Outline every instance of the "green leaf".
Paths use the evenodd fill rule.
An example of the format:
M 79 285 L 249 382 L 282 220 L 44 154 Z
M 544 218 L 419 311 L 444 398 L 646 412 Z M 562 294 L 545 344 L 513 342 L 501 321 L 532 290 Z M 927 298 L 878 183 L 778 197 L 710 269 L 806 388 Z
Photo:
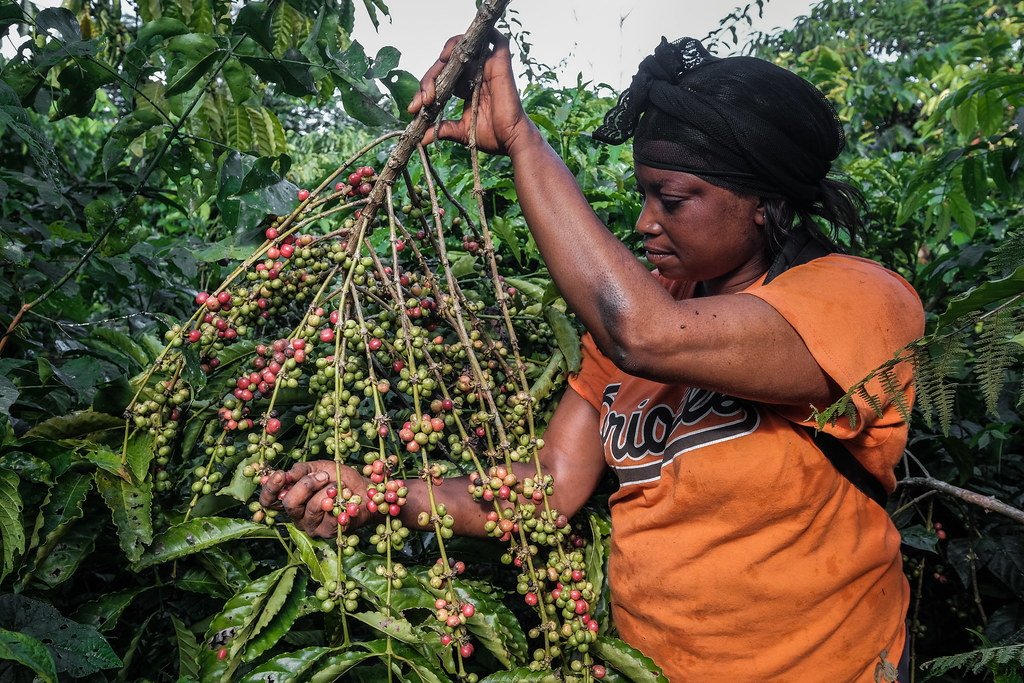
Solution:
M 34 563 L 41 566 L 77 521 L 84 516 L 83 505 L 89 492 L 92 488 L 93 480 L 90 473 L 72 470 L 59 478 L 48 494 L 41 511 L 34 538 L 42 538 L 42 543 L 37 546 Z
M 476 257 L 468 254 L 458 258 L 450 264 L 450 269 L 453 276 L 457 279 L 476 273 Z
M 519 241 L 515 238 L 513 223 L 499 216 L 494 216 L 491 220 L 489 225 L 494 234 L 500 239 L 503 245 L 509 249 L 517 262 L 522 263 L 522 254 L 519 245 Z
M 277 538 L 276 532 L 265 525 L 243 520 L 215 517 L 191 519 L 174 526 L 157 535 L 148 549 L 133 565 L 134 571 L 140 571 L 156 564 L 178 559 L 220 544 L 242 538 Z
M 399 119 L 403 121 L 411 120 L 414 116 L 408 112 L 408 106 L 419 89 L 419 80 L 412 74 L 406 71 L 397 69 L 388 73 L 381 81 L 391 94 L 395 102 L 396 107 L 399 113 Z
M 559 350 L 563 353 L 569 371 L 574 373 L 579 371 L 582 361 L 582 349 L 579 335 L 564 312 L 553 306 L 547 306 L 544 312 L 545 318 L 555 335 Z
M 103 444 L 84 442 L 83 447 L 76 452 L 82 460 L 95 464 L 98 468 L 127 481 L 131 480 L 131 473 L 123 466 L 120 453 L 115 453 Z
M 933 553 L 937 552 L 938 537 L 935 531 L 924 527 L 923 525 L 917 524 L 899 530 L 900 532 L 903 545 L 920 550 L 928 551 Z
M 305 574 L 302 581 L 296 584 L 297 566 L 290 565 L 269 573 L 251 583 L 226 602 L 224 609 L 211 620 L 206 632 L 207 647 L 202 650 L 199 658 L 201 670 L 208 673 L 223 671 L 225 676 L 234 670 L 243 659 L 248 660 L 256 657 L 286 632 L 297 615 L 297 605 L 291 595 L 293 588 L 305 590 Z M 282 617 L 282 622 L 263 635 L 262 631 L 273 623 L 279 612 L 285 605 L 289 609 Z M 228 655 L 222 660 L 218 655 L 219 646 L 227 647 Z
M 365 83 L 358 85 L 350 79 L 339 83 L 343 104 L 346 112 L 355 119 L 371 127 L 394 126 L 399 122 L 393 114 L 385 110 L 378 104 L 378 100 L 365 90 Z
M 269 52 L 273 52 L 275 41 L 272 30 L 273 12 L 269 4 L 264 2 L 247 2 L 239 11 L 233 26 L 234 33 L 245 33 Z
M 235 469 L 230 484 L 218 490 L 216 495 L 221 496 L 228 496 L 240 502 L 246 502 L 251 498 L 256 489 L 256 484 L 251 476 L 245 476 L 244 471 L 249 464 L 244 459 L 238 463 Z
M 328 581 L 335 580 L 341 582 L 345 576 L 339 573 L 340 566 L 337 560 L 336 545 L 334 549 L 326 540 L 312 538 L 292 524 L 286 524 L 286 528 L 292 541 L 298 550 L 299 556 L 307 567 L 310 577 L 320 585 L 325 585 Z
M 364 623 L 386 636 L 395 638 L 403 642 L 414 644 L 422 643 L 422 638 L 413 629 L 412 624 L 400 617 L 379 612 L 350 613 L 351 617 Z
M 79 623 L 92 626 L 101 632 L 109 631 L 115 627 L 124 611 L 128 608 L 137 596 L 151 589 L 149 586 L 142 586 L 106 594 L 81 606 L 74 614 L 74 619 Z
M 63 532 L 60 540 L 46 556 L 38 560 L 31 573 L 26 575 L 20 584 L 39 590 L 51 590 L 74 577 L 78 569 L 86 559 L 90 557 L 96 547 L 96 540 L 101 532 L 109 534 L 109 524 L 102 515 L 93 515 L 74 520 Z
M 164 94 L 169 97 L 188 91 L 202 78 L 216 61 L 219 44 L 207 34 L 190 33 L 173 37 L 168 44 L 167 51 L 179 53 L 184 57 L 185 64 L 172 74 L 168 72 L 169 81 Z
M 4 578 L 13 570 L 15 557 L 24 552 L 26 539 L 24 526 L 21 520 L 21 512 L 23 508 L 23 502 L 18 490 L 19 476 L 15 472 L 5 468 L 0 468 L 0 539 L 3 553 L 0 579 Z
M 149 110 L 138 109 L 121 118 L 110 132 L 102 150 L 101 160 L 104 172 L 109 174 L 112 169 L 126 159 L 126 152 L 135 140 L 156 126 L 168 123 L 158 113 Z M 96 330 L 113 331 L 112 328 L 104 328 Z
M 95 475 L 98 489 L 111 512 L 117 529 L 121 548 L 130 562 L 135 562 L 141 557 L 145 548 L 153 540 L 152 517 L 152 493 L 150 483 L 144 483 L 137 486 L 105 471 L 97 471 Z
M 379 79 L 387 75 L 395 69 L 399 63 L 401 54 L 399 50 L 392 46 L 383 46 L 378 52 L 372 62 L 371 77 Z
M 20 595 L 11 594 L 0 596 L 0 628 L 21 633 L 37 640 L 47 647 L 55 657 L 57 674 L 68 674 L 60 678 L 82 678 L 102 670 L 120 667 L 122 663 L 103 636 L 93 627 L 80 624 L 64 617 L 51 605 Z
M 355 649 L 332 649 L 324 647 L 309 647 L 295 652 L 278 655 L 257 667 L 240 679 L 239 683 L 266 683 L 270 681 L 281 683 L 308 681 L 310 676 L 329 666 L 338 676 L 356 664 L 370 657 L 375 656 Z
M 151 464 L 155 456 L 152 444 L 153 438 L 148 432 L 135 432 L 128 440 L 126 448 L 127 463 L 135 483 L 140 484 L 145 481 Z
M 532 683 L 561 683 L 562 679 L 551 674 L 544 675 L 538 672 L 532 670 L 527 667 L 521 667 L 516 669 L 505 671 L 499 671 L 486 676 L 485 678 L 480 679 L 480 683 L 521 683 L 528 680 Z
M 20 392 L 17 386 L 5 375 L 0 375 L 0 414 L 9 415 L 11 407 L 19 398 Z
M 188 33 L 189 29 L 182 21 L 168 16 L 163 16 L 152 21 L 144 23 L 139 29 L 134 41 L 128 45 L 128 49 L 135 48 L 148 56 L 153 47 L 164 40 L 176 36 Z
M 10 27 L 16 24 L 24 24 L 28 23 L 19 5 L 12 2 L 0 6 L 0 34 L 7 35 Z
M 506 276 L 504 280 L 505 284 L 516 289 L 523 295 L 537 301 L 543 301 L 545 291 L 545 287 L 526 279 Z
M 83 41 L 79 23 L 73 12 L 63 8 L 46 8 L 39 12 L 35 20 L 36 26 L 40 33 L 47 34 L 52 29 L 58 32 L 65 43 L 69 43 Z
M 281 577 L 274 583 L 272 593 L 268 596 L 259 619 L 253 626 L 252 633 L 242 658 L 245 661 L 253 661 L 273 646 L 288 633 L 296 619 L 300 616 L 300 609 L 305 597 L 307 578 L 306 573 L 298 573 L 297 567 L 293 566 L 281 570 Z
M 55 441 L 64 440 L 84 440 L 104 438 L 114 431 L 123 430 L 125 426 L 123 418 L 112 416 L 106 413 L 90 411 L 84 411 L 79 413 L 51 418 L 40 423 L 27 432 L 25 436 L 43 438 Z
M 953 125 L 960 134 L 966 137 L 974 135 L 977 130 L 977 101 L 974 99 L 968 99 L 963 102 L 953 107 L 950 112 L 950 119 Z
M 174 628 L 179 657 L 179 668 L 178 673 L 179 677 L 194 680 L 200 680 L 199 658 L 201 651 L 201 646 L 193 634 L 180 619 L 171 613 L 170 617 Z
M 660 683 L 668 683 L 668 679 L 662 674 L 660 669 L 650 658 L 645 656 L 638 650 L 618 639 L 605 636 L 599 636 L 597 642 L 591 646 L 591 650 L 611 667 L 626 676 L 629 680 L 639 682 L 646 681 Z
M 518 618 L 492 593 L 481 590 L 468 581 L 453 580 L 453 587 L 461 599 L 472 603 L 476 608 L 474 615 L 468 619 L 466 625 L 469 631 L 480 640 L 481 644 L 506 667 L 511 667 L 515 661 L 524 661 L 528 655 L 527 641 Z
M 4 81 L 0 80 L 0 129 L 5 129 L 10 131 L 25 143 L 42 177 L 42 182 L 38 184 L 40 198 L 53 206 L 59 206 L 64 200 L 61 194 L 60 167 L 52 144 L 47 137 L 33 125 L 20 101 L 17 93 Z
M 250 193 L 270 187 L 282 181 L 290 168 L 291 160 L 289 156 L 283 154 L 277 157 L 264 156 L 256 158 L 242 180 L 241 185 L 236 193 L 241 194 Z M 276 165 L 280 168 L 280 172 L 274 169 Z
M 965 315 L 981 310 L 990 304 L 1005 300 L 1024 292 L 1024 266 L 1020 266 L 1011 274 L 1001 279 L 989 281 L 951 300 L 945 312 L 940 315 L 936 324 L 937 328 L 955 324 L 958 319 Z
M 254 95 L 248 73 L 237 58 L 232 58 L 225 63 L 222 69 L 222 73 L 228 85 L 234 105 L 240 105 L 250 99 Z
M 21 633 L 0 629 L 0 659 L 12 660 L 31 669 L 44 681 L 48 683 L 57 683 L 57 674 L 53 658 L 45 646 L 36 639 Z

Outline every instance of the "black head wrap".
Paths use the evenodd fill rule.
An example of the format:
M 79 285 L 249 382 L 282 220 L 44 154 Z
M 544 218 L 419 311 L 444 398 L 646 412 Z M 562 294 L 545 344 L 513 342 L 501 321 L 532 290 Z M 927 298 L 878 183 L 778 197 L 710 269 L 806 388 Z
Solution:
M 601 141 L 619 145 L 634 136 L 634 162 L 657 168 L 687 172 L 718 185 L 767 198 L 792 200 L 798 207 L 809 207 L 819 199 L 821 183 L 846 142 L 839 116 L 821 92 L 806 80 L 765 60 L 749 57 L 715 58 L 695 39 L 685 37 L 671 44 L 664 38 L 653 54 L 644 59 L 632 81 L 592 136 Z

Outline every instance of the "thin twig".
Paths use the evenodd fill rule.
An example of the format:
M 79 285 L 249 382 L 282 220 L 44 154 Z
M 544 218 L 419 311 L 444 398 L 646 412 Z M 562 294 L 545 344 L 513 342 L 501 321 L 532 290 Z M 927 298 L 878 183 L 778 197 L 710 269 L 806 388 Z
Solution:
M 939 479 L 931 477 L 909 477 L 897 482 L 902 486 L 922 486 L 976 505 L 988 511 L 995 512 L 1003 515 L 1019 523 L 1024 525 L 1024 511 L 1000 501 L 992 496 L 988 496 L 953 485 Z

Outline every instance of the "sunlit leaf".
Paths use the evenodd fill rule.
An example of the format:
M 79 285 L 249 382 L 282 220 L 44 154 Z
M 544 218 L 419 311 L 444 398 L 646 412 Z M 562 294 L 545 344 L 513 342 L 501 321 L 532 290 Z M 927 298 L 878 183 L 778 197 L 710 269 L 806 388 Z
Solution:
M 648 681 L 654 683 L 668 683 L 668 679 L 660 672 L 660 668 L 650 659 L 621 640 L 604 636 L 599 636 L 598 641 L 591 646 L 591 650 L 609 666 L 626 676 L 630 681 L 639 682 Z

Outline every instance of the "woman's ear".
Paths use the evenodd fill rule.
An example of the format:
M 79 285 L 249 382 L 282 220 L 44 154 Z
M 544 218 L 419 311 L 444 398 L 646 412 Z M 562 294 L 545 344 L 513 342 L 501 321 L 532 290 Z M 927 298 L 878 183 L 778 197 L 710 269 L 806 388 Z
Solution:
M 766 223 L 765 216 L 765 203 L 763 198 L 759 198 L 755 211 L 754 219 L 756 224 L 760 227 L 764 227 Z

